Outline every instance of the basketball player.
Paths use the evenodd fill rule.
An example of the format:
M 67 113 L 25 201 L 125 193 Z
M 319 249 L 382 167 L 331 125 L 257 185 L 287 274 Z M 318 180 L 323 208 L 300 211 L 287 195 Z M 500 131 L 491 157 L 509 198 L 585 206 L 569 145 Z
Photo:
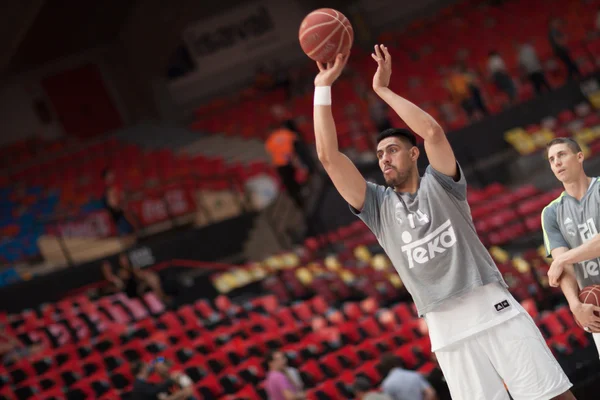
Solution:
M 428 324 L 432 346 L 454 399 L 467 400 L 503 400 L 509 398 L 503 380 L 514 399 L 575 399 L 569 390 L 572 385 L 551 353 L 532 319 L 508 291 L 501 275 L 475 231 L 466 197 L 466 181 L 443 130 L 430 115 L 389 89 L 391 73 L 391 58 L 386 46 L 377 45 L 372 55 L 378 66 L 372 82 L 375 93 L 393 109 L 411 129 L 392 129 L 383 131 L 378 138 L 377 157 L 388 187 L 368 183 L 349 159 L 339 151 L 331 105 L 331 86 L 343 70 L 347 58 L 339 54 L 334 63 L 324 65 L 318 62 L 319 74 L 315 77 L 314 120 L 317 152 L 320 160 L 340 194 L 349 204 L 352 211 L 370 228 L 389 257 L 415 302 L 420 316 L 424 316 Z M 418 173 L 417 162 L 420 153 L 412 130 L 423 138 L 426 153 L 431 164 L 421 178 Z
M 594 311 L 600 311 L 600 307 L 581 303 L 578 296 L 580 288 L 600 284 L 600 236 L 597 229 L 600 225 L 600 185 L 599 178 L 587 177 L 583 167 L 584 156 L 578 143 L 570 138 L 555 138 L 547 144 L 547 154 L 550 166 L 557 179 L 563 184 L 565 191 L 542 211 L 542 224 L 547 255 L 554 259 L 548 272 L 549 284 L 554 287 L 560 286 L 576 319 L 588 332 L 592 332 L 597 347 L 600 351 L 600 317 L 595 316 Z

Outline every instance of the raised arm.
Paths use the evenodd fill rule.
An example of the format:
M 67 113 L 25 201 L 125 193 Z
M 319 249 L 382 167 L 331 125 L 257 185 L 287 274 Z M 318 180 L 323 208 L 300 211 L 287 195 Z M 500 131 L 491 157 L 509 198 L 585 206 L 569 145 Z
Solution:
M 347 56 L 338 55 L 334 63 L 323 64 L 317 63 L 320 71 L 315 80 L 314 126 L 318 158 L 338 191 L 345 201 L 357 210 L 362 210 L 365 201 L 366 187 L 366 181 L 352 162 L 343 154 L 339 150 L 336 129 L 333 117 L 331 103 L 331 85 L 340 75 L 347 61 Z
M 425 150 L 431 165 L 434 169 L 458 181 L 458 171 L 455 156 L 443 130 L 433 117 L 411 102 L 393 92 L 389 87 L 392 70 L 392 59 L 386 46 L 376 45 L 372 58 L 377 62 L 378 67 L 373 79 L 373 89 L 381 99 L 387 103 L 408 126 L 411 130 L 424 139 Z

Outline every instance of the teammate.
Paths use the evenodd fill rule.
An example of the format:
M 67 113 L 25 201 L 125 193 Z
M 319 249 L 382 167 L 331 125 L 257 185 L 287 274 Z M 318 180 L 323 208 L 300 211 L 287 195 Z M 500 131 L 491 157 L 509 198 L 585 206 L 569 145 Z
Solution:
M 547 255 L 554 259 L 548 272 L 549 284 L 554 287 L 560 286 L 576 319 L 588 332 L 592 332 L 596 345 L 600 353 L 600 317 L 595 316 L 594 311 L 600 311 L 600 307 L 581 303 L 578 297 L 579 289 L 596 284 L 600 284 L 600 236 L 597 229 L 600 225 L 600 185 L 599 178 L 587 177 L 583 167 L 584 156 L 578 143 L 571 138 L 555 138 L 547 144 L 547 154 L 551 169 L 559 181 L 563 184 L 565 191 L 542 210 L 542 224 Z
M 500 400 L 509 399 L 503 380 L 514 399 L 575 399 L 569 390 L 572 385 L 551 353 L 534 322 L 509 292 L 491 257 L 478 238 L 466 199 L 466 181 L 443 130 L 431 116 L 388 88 L 391 75 L 391 56 L 385 46 L 377 45 L 372 55 L 378 66 L 373 79 L 373 89 L 404 121 L 410 129 L 422 137 L 430 165 L 423 176 L 419 177 L 417 166 L 419 152 L 414 134 L 410 130 L 392 129 L 383 132 L 378 136 L 377 157 L 388 187 L 367 183 L 353 163 L 339 151 L 331 105 L 331 86 L 340 75 L 348 58 L 339 54 L 334 63 L 318 64 L 319 72 L 315 79 L 314 124 L 318 157 L 337 189 L 355 214 L 370 228 L 389 257 L 415 302 L 420 316 L 424 316 L 428 324 L 432 346 L 454 399 Z

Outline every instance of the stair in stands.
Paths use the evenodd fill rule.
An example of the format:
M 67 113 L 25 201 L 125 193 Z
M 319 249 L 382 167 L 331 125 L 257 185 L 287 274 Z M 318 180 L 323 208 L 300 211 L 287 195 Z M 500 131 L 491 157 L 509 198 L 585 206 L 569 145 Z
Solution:
M 295 205 L 286 193 L 282 192 L 275 201 L 261 212 L 259 216 L 255 219 L 254 226 L 250 232 L 247 240 L 244 246 L 244 253 L 247 259 L 251 261 L 259 261 L 264 259 L 270 255 L 275 254 L 292 247 L 293 243 L 293 236 L 303 233 L 305 226 L 304 219 L 301 212 Z

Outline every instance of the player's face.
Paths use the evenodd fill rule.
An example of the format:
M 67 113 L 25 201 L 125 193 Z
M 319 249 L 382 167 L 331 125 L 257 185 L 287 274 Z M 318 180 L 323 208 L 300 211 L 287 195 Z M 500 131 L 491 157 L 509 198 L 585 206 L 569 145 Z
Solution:
M 382 171 L 387 185 L 394 188 L 401 185 L 410 177 L 412 172 L 415 167 L 415 162 L 418 156 L 418 149 L 403 141 L 396 137 L 390 137 L 383 140 L 378 144 L 377 153 L 380 168 Z
M 566 144 L 560 143 L 561 144 L 556 144 L 550 147 L 548 151 L 548 160 L 552 170 L 558 180 L 564 183 L 577 179 L 581 173 L 582 169 L 583 156 L 582 152 L 576 153 Z

